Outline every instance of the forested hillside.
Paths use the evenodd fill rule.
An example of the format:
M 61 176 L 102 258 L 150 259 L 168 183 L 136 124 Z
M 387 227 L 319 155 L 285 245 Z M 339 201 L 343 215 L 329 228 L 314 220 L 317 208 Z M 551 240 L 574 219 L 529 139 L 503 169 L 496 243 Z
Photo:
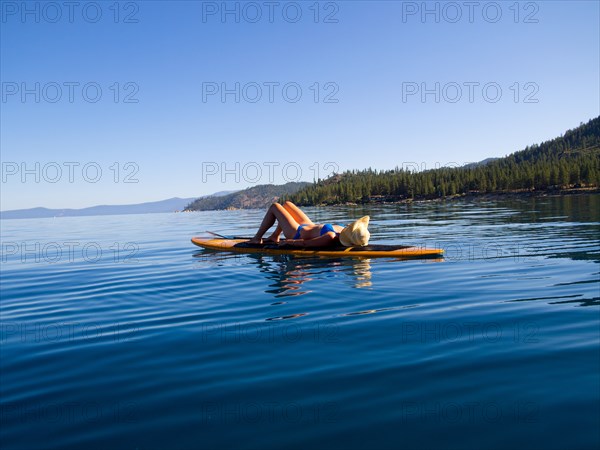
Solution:
M 282 195 L 295 193 L 300 189 L 309 185 L 309 183 L 301 182 L 291 182 L 284 185 L 260 185 L 226 195 L 217 197 L 213 196 L 200 198 L 190 203 L 184 210 L 189 211 L 212 210 L 235 209 L 266 208 L 273 202 L 279 200 Z
M 526 191 L 553 191 L 577 187 L 598 187 L 600 183 L 600 116 L 575 129 L 569 130 L 562 136 L 538 145 L 534 145 L 503 158 L 493 159 L 485 163 L 457 168 L 443 168 L 419 172 L 412 172 L 398 168 L 386 171 L 366 170 L 346 172 L 312 184 L 291 195 L 286 195 L 281 200 L 290 200 L 300 205 L 334 204 L 350 202 L 359 203 L 375 201 L 397 201 L 407 199 L 430 199 L 469 193 L 488 193 Z

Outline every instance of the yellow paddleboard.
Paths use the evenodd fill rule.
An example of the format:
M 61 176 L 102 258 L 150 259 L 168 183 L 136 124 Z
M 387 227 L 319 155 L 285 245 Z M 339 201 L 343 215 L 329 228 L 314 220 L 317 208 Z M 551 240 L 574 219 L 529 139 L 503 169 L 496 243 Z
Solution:
M 280 246 L 273 244 L 249 244 L 247 240 L 243 239 L 217 239 L 213 238 L 209 239 L 195 237 L 191 239 L 192 243 L 203 248 L 218 251 L 246 253 L 257 253 L 277 255 L 288 254 L 302 256 L 337 257 L 370 257 L 417 258 L 440 258 L 443 254 L 443 250 L 439 249 L 430 249 L 419 247 L 415 247 L 395 245 L 381 245 L 375 244 L 362 247 L 352 247 L 336 246 L 313 249 L 308 249 L 289 246 Z

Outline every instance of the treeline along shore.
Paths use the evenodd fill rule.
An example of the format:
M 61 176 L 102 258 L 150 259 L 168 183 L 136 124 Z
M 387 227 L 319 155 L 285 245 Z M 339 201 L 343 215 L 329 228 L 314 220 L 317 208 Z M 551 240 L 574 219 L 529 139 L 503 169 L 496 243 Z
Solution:
M 380 171 L 370 169 L 344 172 L 306 186 L 293 193 L 284 194 L 280 197 L 281 201 L 289 200 L 303 206 L 383 202 L 403 202 L 449 198 L 470 195 L 545 195 L 549 194 L 599 192 L 600 180 L 600 117 L 597 117 L 555 139 L 531 146 L 502 158 L 495 159 L 456 168 L 441 168 L 419 172 L 414 172 L 400 168 Z
M 525 149 L 502 158 L 490 158 L 478 163 L 452 168 L 448 167 L 418 172 L 399 168 L 381 171 L 369 169 L 357 171 L 347 171 L 313 183 L 301 182 L 292 182 L 282 185 L 259 185 L 224 195 L 205 196 L 189 203 L 183 211 L 267 208 L 271 202 L 289 200 L 303 206 L 376 203 L 397 203 L 419 201 L 433 201 L 471 196 L 483 196 L 487 197 L 506 196 L 560 195 L 571 193 L 598 193 L 600 186 L 600 116 L 554 139 Z

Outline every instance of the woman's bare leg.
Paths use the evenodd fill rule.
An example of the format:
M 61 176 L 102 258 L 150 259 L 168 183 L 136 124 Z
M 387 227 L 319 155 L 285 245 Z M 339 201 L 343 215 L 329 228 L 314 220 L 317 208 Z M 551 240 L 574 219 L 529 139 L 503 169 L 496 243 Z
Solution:
M 298 224 L 311 224 L 313 223 L 310 219 L 301 209 L 291 202 L 286 201 L 283 206 L 290 214 L 294 218 Z M 275 242 L 279 242 L 279 238 L 282 232 L 282 228 L 278 225 L 276 229 L 270 236 L 266 238 L 266 241 Z
M 279 242 L 279 238 L 282 232 L 282 229 L 280 225 L 279 227 L 279 223 L 276 228 L 272 234 L 268 237 L 264 241 L 275 242 L 275 243 Z
M 299 225 L 297 221 L 293 217 L 283 206 L 278 203 L 273 203 L 269 208 L 263 219 L 263 220 L 255 236 L 249 241 L 252 243 L 260 243 L 262 237 L 271 226 L 277 221 L 285 236 L 290 239 L 294 236 Z
M 283 206 L 292 216 L 299 224 L 313 224 L 309 217 L 298 207 L 290 201 L 286 201 Z
M 287 201 L 282 205 L 290 214 L 298 224 L 311 224 L 313 223 L 310 219 L 301 209 L 291 202 Z M 282 232 L 282 228 L 278 225 L 276 229 L 266 240 L 273 242 L 278 242 L 280 236 Z

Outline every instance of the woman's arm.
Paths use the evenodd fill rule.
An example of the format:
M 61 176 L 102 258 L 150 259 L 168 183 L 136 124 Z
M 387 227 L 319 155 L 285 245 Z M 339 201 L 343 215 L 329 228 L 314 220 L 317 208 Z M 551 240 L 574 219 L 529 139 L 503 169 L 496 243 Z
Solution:
M 281 244 L 291 245 L 295 247 L 304 248 L 309 248 L 322 247 L 327 246 L 331 244 L 335 238 L 335 233 L 329 232 L 325 234 L 316 238 L 305 240 L 300 239 L 294 240 L 290 240 L 280 241 Z

